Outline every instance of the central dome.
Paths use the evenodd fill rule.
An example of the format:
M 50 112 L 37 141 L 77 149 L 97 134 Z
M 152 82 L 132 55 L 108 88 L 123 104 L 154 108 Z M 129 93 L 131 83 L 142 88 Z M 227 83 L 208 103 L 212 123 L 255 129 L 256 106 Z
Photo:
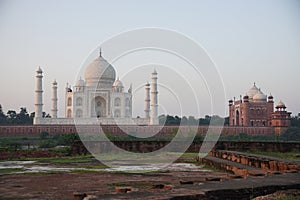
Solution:
M 247 93 L 247 96 L 251 99 L 253 99 L 254 96 L 259 93 L 259 89 L 256 87 L 255 82 L 253 86 Z
M 111 64 L 109 63 L 100 55 L 100 56 L 93 61 L 93 62 L 88 65 L 85 71 L 85 76 L 86 86 L 97 86 L 103 88 L 108 88 L 112 87 L 113 82 L 114 84 L 116 74 L 115 70 Z
M 267 94 L 266 96 L 263 92 L 262 93 L 260 89 L 257 94 L 253 96 L 253 100 L 256 101 L 267 101 Z

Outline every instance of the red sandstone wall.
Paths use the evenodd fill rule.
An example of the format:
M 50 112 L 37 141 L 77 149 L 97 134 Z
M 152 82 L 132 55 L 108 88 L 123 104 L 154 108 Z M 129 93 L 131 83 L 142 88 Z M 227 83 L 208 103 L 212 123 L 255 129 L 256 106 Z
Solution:
M 39 135 L 42 131 L 46 131 L 50 134 L 75 133 L 76 133 L 76 129 L 75 125 L 27 125 L 23 126 L 0 126 L 0 136 L 35 136 Z M 236 127 L 224 126 L 222 133 L 224 135 L 229 135 L 233 134 L 246 133 L 250 135 L 271 135 L 275 134 L 274 127 Z M 129 130 L 138 132 L 142 131 L 146 133 L 147 131 L 151 132 L 159 130 L 159 134 L 169 135 L 176 134 L 179 126 L 146 126 L 148 127 L 142 126 L 123 126 L 122 128 Z M 209 126 L 180 126 L 180 130 L 184 133 L 188 133 L 196 130 L 199 135 L 205 136 Z M 116 125 L 108 125 L 103 127 L 103 129 L 114 135 L 118 135 L 118 134 L 122 133 L 121 129 Z M 88 125 L 83 127 L 83 130 L 86 132 L 95 133 L 97 130 L 97 125 Z

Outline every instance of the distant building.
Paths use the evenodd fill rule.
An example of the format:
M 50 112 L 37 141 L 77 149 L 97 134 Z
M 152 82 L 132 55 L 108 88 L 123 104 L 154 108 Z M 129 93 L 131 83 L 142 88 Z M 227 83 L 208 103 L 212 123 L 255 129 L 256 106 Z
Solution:
M 274 113 L 274 100 L 272 95 L 268 96 L 263 93 L 254 83 L 253 87 L 248 91 L 244 97 L 240 96 L 240 100 L 229 100 L 229 126 L 241 126 L 264 127 L 271 127 L 284 128 L 290 126 L 290 119 L 291 113 L 286 111 L 286 105 L 280 101 L 276 106 L 276 110 Z

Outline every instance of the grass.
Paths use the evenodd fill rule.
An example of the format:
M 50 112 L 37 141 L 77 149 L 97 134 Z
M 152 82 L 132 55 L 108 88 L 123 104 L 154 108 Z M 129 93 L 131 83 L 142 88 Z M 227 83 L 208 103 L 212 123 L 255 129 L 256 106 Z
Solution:
M 58 174 L 62 174 L 66 172 L 58 171 L 42 171 L 40 172 L 27 172 L 19 174 L 17 175 L 38 175 L 36 176 L 43 175 Z
M 300 200 L 300 197 L 280 197 L 278 198 L 276 199 L 278 200 Z
M 223 172 L 226 170 L 220 169 L 219 168 L 206 164 L 200 164 L 200 166 L 201 166 L 205 169 L 212 170 L 210 171 L 217 172 Z
M 0 173 L 8 173 L 17 172 L 21 172 L 25 170 L 22 168 L 2 168 L 4 169 L 0 169 Z
M 101 171 L 92 170 L 82 169 L 76 169 L 72 170 L 69 172 L 74 173 L 101 173 Z
M 300 161 L 300 157 L 297 157 L 297 155 L 300 155 L 300 152 L 296 151 L 282 153 L 280 152 L 272 152 L 256 151 L 245 151 L 248 153 L 267 156 L 283 159 L 286 159 L 296 161 Z
M 16 161 L 40 161 L 56 163 L 63 163 L 80 162 L 88 162 L 92 160 L 93 156 L 91 155 L 87 155 L 83 156 L 73 156 L 55 157 L 50 157 L 32 158 L 24 158 L 16 159 Z
M 89 165 L 91 166 L 86 166 L 86 168 L 91 169 L 106 169 L 110 167 L 103 165 Z
M 188 152 L 184 153 L 181 157 L 182 158 L 197 158 L 199 154 L 200 153 L 189 153 Z

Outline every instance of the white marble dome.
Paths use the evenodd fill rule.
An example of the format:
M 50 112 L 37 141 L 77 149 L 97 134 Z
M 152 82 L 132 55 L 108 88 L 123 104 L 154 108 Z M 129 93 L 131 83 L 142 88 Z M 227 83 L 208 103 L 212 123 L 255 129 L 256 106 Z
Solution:
M 108 85 L 112 86 L 115 80 L 116 73 L 115 70 L 111 64 L 109 63 L 100 55 L 100 56 L 93 61 L 93 62 L 88 65 L 85 71 L 85 75 L 86 86 L 95 86 L 99 85 L 101 88 L 101 84 L 105 85 L 107 87 Z
M 259 93 L 259 89 L 257 88 L 255 84 L 254 84 L 252 88 L 249 88 L 251 89 L 247 92 L 247 96 L 251 99 L 253 99 L 254 96 Z
M 119 78 L 113 83 L 113 87 L 117 87 L 122 88 L 124 87 L 123 84 L 119 79 Z
M 84 87 L 85 85 L 85 81 L 80 78 L 76 83 L 76 85 L 74 86 L 79 87 Z
M 259 90 L 258 93 L 253 96 L 253 100 L 256 101 L 267 101 L 267 95 L 266 95 L 262 92 Z

